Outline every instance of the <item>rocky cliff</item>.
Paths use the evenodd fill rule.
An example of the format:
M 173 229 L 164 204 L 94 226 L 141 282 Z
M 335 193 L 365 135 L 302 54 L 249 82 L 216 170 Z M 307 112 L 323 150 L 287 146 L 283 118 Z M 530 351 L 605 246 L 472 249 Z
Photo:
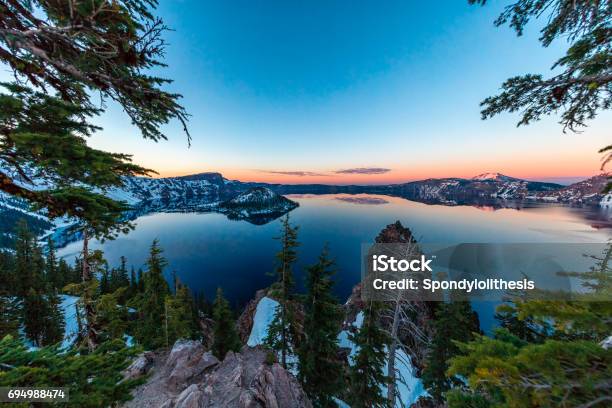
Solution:
M 124 404 L 124 408 L 210 408 L 225 407 L 248 408 L 282 408 L 287 407 L 308 408 L 312 406 L 296 379 L 278 364 L 267 362 L 267 353 L 264 349 L 246 347 L 239 353 L 229 352 L 221 362 L 210 353 L 205 351 L 201 343 L 194 341 L 178 341 L 169 352 L 147 353 L 140 356 L 125 372 L 125 378 L 135 378 L 149 374 L 146 383 L 136 388 L 133 392 L 134 399 Z

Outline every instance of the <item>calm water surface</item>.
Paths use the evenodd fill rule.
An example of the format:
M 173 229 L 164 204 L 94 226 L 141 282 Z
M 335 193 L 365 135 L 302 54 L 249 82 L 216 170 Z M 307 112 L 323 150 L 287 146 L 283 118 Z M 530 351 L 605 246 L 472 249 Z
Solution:
M 411 229 L 419 241 L 434 243 L 491 242 L 561 242 L 582 243 L 603 242 L 612 236 L 609 221 L 610 214 L 597 210 L 538 204 L 533 204 L 520 210 L 483 207 L 428 205 L 394 197 L 367 195 L 292 195 L 288 197 L 300 203 L 300 207 L 291 212 L 292 222 L 299 226 L 299 259 L 295 271 L 297 286 L 302 287 L 305 266 L 315 262 L 326 241 L 338 265 L 336 293 L 343 302 L 360 276 L 360 253 L 362 244 L 371 242 L 383 227 L 398 220 Z M 217 287 L 221 286 L 234 305 L 239 306 L 251 298 L 256 290 L 267 286 L 273 279 L 269 274 L 274 268 L 274 255 L 279 249 L 279 242 L 273 239 L 279 235 L 280 224 L 278 220 L 259 226 L 243 221 L 232 221 L 218 213 L 153 213 L 137 218 L 134 231 L 113 241 L 91 243 L 94 249 L 103 249 L 110 265 L 118 265 L 120 255 L 127 256 L 129 266 L 143 267 L 152 241 L 158 238 L 168 261 L 167 276 L 173 271 L 194 290 L 202 291 L 211 299 Z M 60 250 L 60 256 L 73 257 L 80 249 L 81 243 L 75 242 Z

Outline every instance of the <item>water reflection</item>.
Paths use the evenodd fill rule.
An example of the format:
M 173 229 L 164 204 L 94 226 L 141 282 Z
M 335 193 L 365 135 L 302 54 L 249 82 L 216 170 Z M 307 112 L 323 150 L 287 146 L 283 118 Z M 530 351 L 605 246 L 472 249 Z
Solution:
M 362 243 L 370 243 L 383 227 L 398 220 L 411 229 L 415 237 L 422 242 L 449 244 L 467 242 L 573 242 L 580 243 L 603 242 L 610 238 L 610 213 L 600 209 L 571 207 L 536 203 L 522 205 L 518 208 L 497 208 L 493 211 L 471 206 L 428 205 L 390 196 L 334 194 L 330 195 L 288 195 L 290 199 L 299 202 L 300 206 L 290 213 L 292 221 L 299 226 L 299 257 L 294 271 L 298 289 L 302 288 L 305 267 L 314 263 L 326 242 L 337 262 L 336 293 L 339 299 L 344 300 L 360 277 L 360 251 Z M 118 264 L 120 256 L 124 255 L 135 268 L 143 267 L 152 240 L 158 238 L 169 261 L 168 276 L 173 271 L 194 290 L 203 291 L 211 299 L 217 286 L 222 286 L 233 303 L 242 304 L 251 298 L 255 290 L 267 286 L 272 278 L 268 273 L 274 270 L 274 255 L 279 249 L 277 241 L 272 238 L 279 236 L 279 221 L 273 221 L 261 226 L 243 221 L 231 221 L 225 215 L 213 212 L 189 212 L 156 212 L 137 214 L 134 220 L 136 227 L 134 231 L 113 241 L 91 243 L 94 249 L 103 249 L 110 264 Z M 59 251 L 61 256 L 72 257 L 79 252 L 81 244 L 74 241 Z

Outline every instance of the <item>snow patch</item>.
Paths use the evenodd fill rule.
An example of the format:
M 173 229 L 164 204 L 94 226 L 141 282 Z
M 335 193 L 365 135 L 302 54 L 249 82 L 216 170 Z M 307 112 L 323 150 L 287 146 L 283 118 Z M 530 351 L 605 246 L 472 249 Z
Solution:
M 79 297 L 67 295 L 60 295 L 61 299 L 60 308 L 63 314 L 65 322 L 64 337 L 61 347 L 65 349 L 70 347 L 74 343 L 78 336 L 78 330 L 77 309 L 76 305 L 79 300 Z
M 396 389 L 398 393 L 396 404 L 396 407 L 403 407 L 402 402 L 405 406 L 409 406 L 417 401 L 422 396 L 428 396 L 428 394 L 424 387 L 421 379 L 416 377 L 414 368 L 411 362 L 410 356 L 406 354 L 403 349 L 398 349 L 396 352 L 395 364 L 396 372 Z M 388 394 L 387 393 L 386 385 L 381 387 L 384 395 Z M 384 372 L 386 374 L 389 366 L 385 363 Z
M 263 344 L 268 334 L 268 329 L 273 320 L 276 308 L 280 305 L 278 302 L 268 297 L 263 297 L 258 303 L 253 321 L 253 325 L 247 344 L 248 346 L 253 347 Z
M 338 347 L 343 348 L 350 349 L 349 358 L 349 364 L 353 365 L 353 359 L 357 353 L 358 347 L 351 341 L 350 337 L 350 330 L 342 330 L 338 335 Z M 361 311 L 356 315 L 355 320 L 351 326 L 358 330 L 360 329 L 363 323 L 364 315 L 362 311 Z

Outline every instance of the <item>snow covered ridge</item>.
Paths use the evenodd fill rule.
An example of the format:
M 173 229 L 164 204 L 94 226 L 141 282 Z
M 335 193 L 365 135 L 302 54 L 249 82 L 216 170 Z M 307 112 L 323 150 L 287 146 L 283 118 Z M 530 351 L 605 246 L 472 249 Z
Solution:
M 500 173 L 494 172 L 489 172 L 487 173 L 483 173 L 474 177 L 472 177 L 472 180 L 481 181 L 490 180 L 507 182 L 508 181 L 520 181 L 520 179 L 515 178 L 504 175 Z
M 605 207 L 612 206 L 612 194 L 603 195 L 602 192 L 608 183 L 610 175 L 609 173 L 604 173 L 585 180 L 581 181 L 551 192 L 538 194 L 537 198 L 548 201 L 565 202 L 575 204 L 598 204 Z

